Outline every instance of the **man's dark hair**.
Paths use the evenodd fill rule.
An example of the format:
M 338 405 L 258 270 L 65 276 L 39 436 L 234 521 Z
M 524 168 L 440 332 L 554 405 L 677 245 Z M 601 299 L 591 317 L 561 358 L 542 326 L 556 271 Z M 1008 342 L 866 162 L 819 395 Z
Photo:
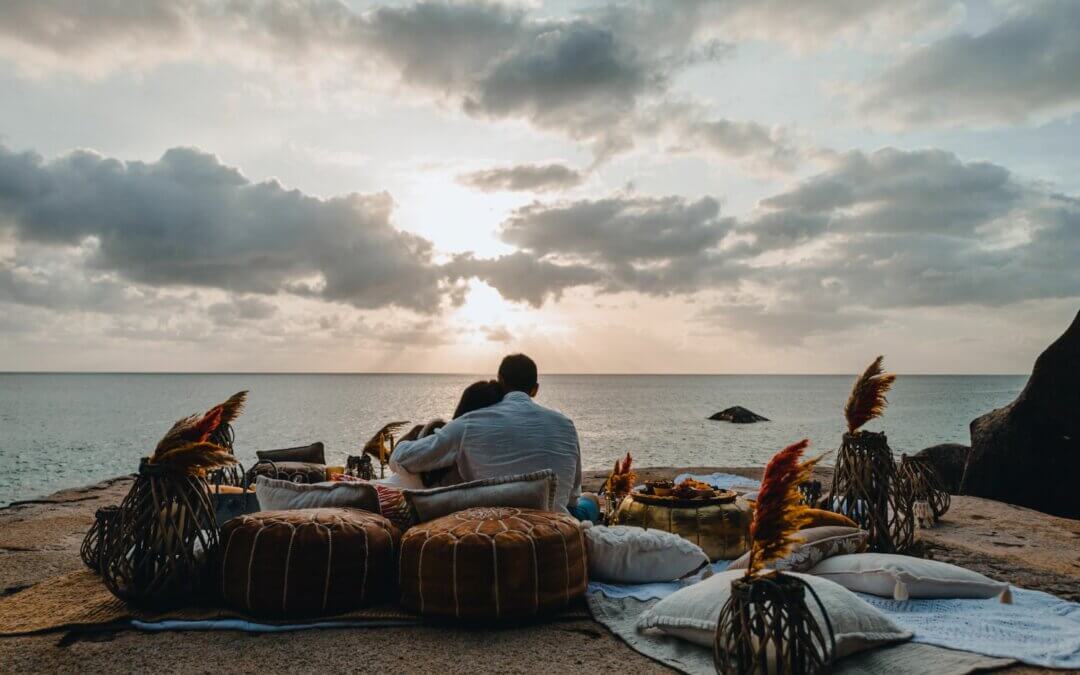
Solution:
M 522 391 L 530 394 L 538 381 L 537 367 L 534 361 L 526 355 L 518 353 L 506 356 L 502 361 L 498 370 L 499 381 L 507 392 L 514 391 Z

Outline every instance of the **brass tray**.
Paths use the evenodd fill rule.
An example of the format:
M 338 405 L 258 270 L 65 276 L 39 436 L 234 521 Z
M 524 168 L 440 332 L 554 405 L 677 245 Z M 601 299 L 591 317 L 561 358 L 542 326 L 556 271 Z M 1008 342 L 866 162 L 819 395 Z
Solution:
M 636 502 L 657 506 L 677 508 L 687 508 L 702 507 L 711 505 L 733 503 L 738 495 L 732 490 L 715 490 L 711 497 L 680 498 L 673 496 L 664 496 L 652 495 L 641 492 L 632 492 L 630 496 Z

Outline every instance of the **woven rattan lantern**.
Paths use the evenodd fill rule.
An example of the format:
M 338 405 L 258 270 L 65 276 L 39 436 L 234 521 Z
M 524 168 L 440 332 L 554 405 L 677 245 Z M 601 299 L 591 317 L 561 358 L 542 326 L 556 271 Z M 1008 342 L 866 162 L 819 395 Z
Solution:
M 951 502 L 949 491 L 945 488 L 936 470 L 930 462 L 923 458 L 903 454 L 898 469 L 899 477 L 903 482 L 908 493 L 908 497 L 911 502 L 925 501 L 929 506 L 935 521 L 947 512 Z
M 805 440 L 786 448 L 772 458 L 765 470 L 751 527 L 749 560 L 745 576 L 732 580 L 729 600 L 720 608 L 714 645 L 714 664 L 718 673 L 814 674 L 830 672 L 835 652 L 835 635 L 827 612 L 814 590 L 800 578 L 768 569 L 769 565 L 788 554 L 796 540 L 796 532 L 808 521 L 807 508 L 798 486 L 809 478 L 817 459 L 800 462 L 801 456 L 809 442 Z M 813 613 L 807 599 L 807 589 L 818 607 L 820 619 Z
M 714 664 L 718 673 L 731 674 L 757 673 L 810 675 L 830 672 L 835 651 L 835 637 L 828 615 L 813 589 L 798 577 L 781 573 L 766 576 L 742 577 L 732 581 L 730 599 L 721 609 L 714 646 Z M 823 627 L 811 613 L 806 596 L 807 589 L 811 593 L 824 620 Z
M 98 509 L 95 514 L 95 521 L 91 525 L 83 539 L 80 549 L 80 556 L 85 565 L 94 572 L 99 572 L 100 543 L 108 534 L 109 528 L 114 527 L 119 511 L 118 506 L 107 506 Z
M 99 571 L 105 584 L 114 595 L 131 604 L 155 608 L 167 607 L 180 600 L 187 600 L 201 588 L 209 554 L 216 548 L 218 537 L 215 509 L 206 478 L 207 472 L 236 462 L 230 452 L 206 440 L 221 421 L 222 409 L 219 405 L 201 417 L 195 416 L 179 420 L 160 442 L 152 456 L 142 460 L 133 486 L 120 505 L 118 512 L 101 534 L 98 557 Z
M 868 546 L 872 552 L 899 553 L 910 549 L 914 541 L 914 520 L 910 492 L 900 478 L 885 434 L 861 430 L 863 424 L 881 415 L 887 402 L 885 395 L 895 380 L 895 375 L 884 373 L 882 367 L 883 357 L 879 356 L 857 380 L 845 407 L 848 430 L 837 454 L 828 507 L 854 520 L 869 533 Z

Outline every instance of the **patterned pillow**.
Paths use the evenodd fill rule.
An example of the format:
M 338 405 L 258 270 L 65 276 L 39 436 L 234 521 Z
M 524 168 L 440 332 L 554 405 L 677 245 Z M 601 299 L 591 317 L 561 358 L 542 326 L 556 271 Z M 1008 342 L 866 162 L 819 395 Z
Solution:
M 832 526 L 803 529 L 796 536 L 802 540 L 789 555 L 768 566 L 779 571 L 803 572 L 808 571 L 822 561 L 833 556 L 861 552 L 866 549 L 868 532 L 857 528 Z M 729 565 L 728 569 L 746 569 L 749 563 L 749 551 Z
M 415 512 L 406 498 L 403 489 L 376 483 L 371 483 L 378 495 L 379 508 L 381 515 L 391 522 L 400 532 L 404 532 L 419 522 Z

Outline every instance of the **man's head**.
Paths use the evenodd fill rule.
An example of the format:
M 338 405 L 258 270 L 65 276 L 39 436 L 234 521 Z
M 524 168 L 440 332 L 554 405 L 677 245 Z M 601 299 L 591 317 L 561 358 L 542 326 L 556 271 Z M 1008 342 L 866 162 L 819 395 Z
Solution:
M 527 393 L 531 397 L 536 395 L 538 388 L 538 380 L 537 367 L 534 361 L 526 355 L 518 353 L 506 356 L 502 361 L 498 370 L 498 379 L 500 384 L 505 392 L 520 391 Z

